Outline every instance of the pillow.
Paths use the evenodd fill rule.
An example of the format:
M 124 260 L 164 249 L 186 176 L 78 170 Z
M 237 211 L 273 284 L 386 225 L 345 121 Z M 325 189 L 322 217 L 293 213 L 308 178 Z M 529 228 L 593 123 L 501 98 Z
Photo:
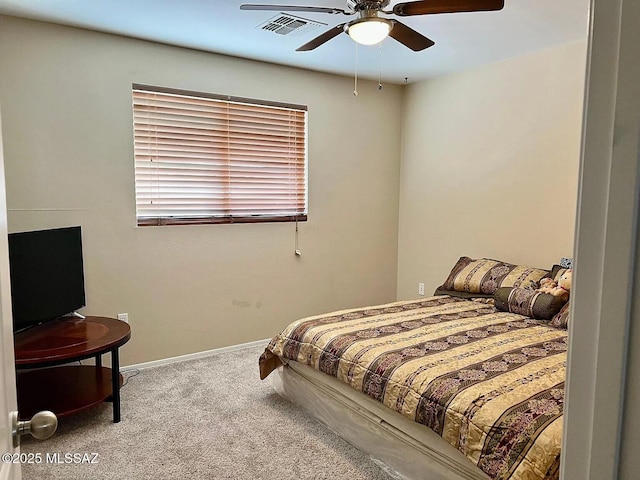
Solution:
M 493 294 L 486 294 L 465 292 L 461 292 L 453 290 L 444 290 L 440 288 L 437 288 L 433 295 L 435 296 L 442 295 L 447 295 L 455 297 L 463 298 L 467 299 L 484 298 L 493 298 Z
M 563 268 L 573 268 L 573 259 L 571 258 L 561 258 L 560 265 Z
M 491 295 L 500 287 L 523 287 L 533 283 L 538 283 L 540 279 L 551 274 L 548 270 L 510 264 L 496 260 L 483 258 L 479 259 L 472 259 L 468 257 L 461 257 L 454 266 L 444 283 L 437 290 L 449 290 Z
M 560 278 L 569 268 L 564 267 L 556 264 L 557 265 L 553 265 L 550 275 L 550 278 L 557 283 Z
M 563 329 L 567 329 L 568 327 L 570 310 L 569 309 L 569 302 L 567 302 L 561 309 L 553 318 L 550 324 L 555 327 Z
M 550 320 L 558 314 L 566 303 L 565 301 L 558 297 L 549 294 L 536 291 L 532 289 L 514 287 L 500 287 L 495 294 L 495 307 L 499 310 L 524 315 L 528 317 L 543 320 Z

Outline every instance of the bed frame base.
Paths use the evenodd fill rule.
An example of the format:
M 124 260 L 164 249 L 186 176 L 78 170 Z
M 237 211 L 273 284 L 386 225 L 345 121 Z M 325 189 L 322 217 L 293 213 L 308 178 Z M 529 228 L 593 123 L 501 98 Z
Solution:
M 358 449 L 368 454 L 372 460 L 396 479 L 407 480 L 490 480 L 487 476 L 467 459 L 463 454 L 447 443 L 433 431 L 402 416 L 363 394 L 354 390 L 335 379 L 296 362 L 290 362 L 284 366 L 280 366 L 271 376 L 273 387 L 279 395 L 300 406 Z

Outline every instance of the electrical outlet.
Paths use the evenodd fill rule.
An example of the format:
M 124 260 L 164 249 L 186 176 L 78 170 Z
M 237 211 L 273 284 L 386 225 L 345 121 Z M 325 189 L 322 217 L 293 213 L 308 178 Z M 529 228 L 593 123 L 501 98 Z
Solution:
M 419 283 L 418 286 L 418 294 L 422 296 L 426 295 L 425 294 L 425 287 L 424 283 Z
M 128 313 L 121 313 L 117 314 L 117 319 L 122 321 L 128 323 Z

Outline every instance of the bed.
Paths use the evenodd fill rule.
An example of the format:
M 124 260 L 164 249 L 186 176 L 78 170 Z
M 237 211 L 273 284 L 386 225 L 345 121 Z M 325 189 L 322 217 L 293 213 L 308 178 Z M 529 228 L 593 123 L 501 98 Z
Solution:
M 518 270 L 512 265 L 490 260 L 493 264 L 478 268 L 477 261 L 462 257 L 467 265 L 461 269 L 458 262 L 436 296 L 340 311 L 294 321 L 272 339 L 259 361 L 261 378 L 271 375 L 277 392 L 303 406 L 348 440 L 367 452 L 397 478 L 440 480 L 461 479 L 541 480 L 558 478 L 562 428 L 567 339 L 567 331 L 546 319 L 536 319 L 532 305 L 541 303 L 540 294 L 530 294 L 534 301 L 528 303 L 512 294 L 527 282 L 536 282 L 553 272 L 526 268 Z M 504 289 L 514 298 L 514 309 L 499 310 L 492 304 L 497 291 Z M 447 289 L 452 278 L 468 280 L 459 291 Z

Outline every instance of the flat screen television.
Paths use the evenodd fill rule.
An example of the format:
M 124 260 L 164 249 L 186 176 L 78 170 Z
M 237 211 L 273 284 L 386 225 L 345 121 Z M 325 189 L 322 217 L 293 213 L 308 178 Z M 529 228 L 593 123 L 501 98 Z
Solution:
M 14 333 L 76 311 L 85 306 L 85 296 L 81 226 L 70 227 L 8 234 L 11 293 Z

